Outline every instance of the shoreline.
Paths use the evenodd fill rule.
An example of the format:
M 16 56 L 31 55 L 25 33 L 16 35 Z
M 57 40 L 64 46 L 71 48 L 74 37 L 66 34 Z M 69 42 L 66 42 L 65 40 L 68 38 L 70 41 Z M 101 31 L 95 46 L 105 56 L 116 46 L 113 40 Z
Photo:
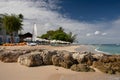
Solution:
M 103 52 L 96 51 L 96 47 L 91 45 L 80 45 L 79 47 L 75 49 L 77 52 L 84 52 L 85 51 L 95 53 L 105 53 Z
M 119 53 L 115 53 L 117 54 L 113 53 L 105 52 L 97 49 L 100 48 L 93 45 L 80 45 L 79 47 L 75 49 L 77 52 L 84 52 L 85 51 L 94 53 L 98 53 L 110 55 L 120 55 Z
M 96 48 L 95 51 L 101 53 L 103 53 L 109 55 L 115 55 L 117 54 L 112 54 L 107 52 L 101 51 Z

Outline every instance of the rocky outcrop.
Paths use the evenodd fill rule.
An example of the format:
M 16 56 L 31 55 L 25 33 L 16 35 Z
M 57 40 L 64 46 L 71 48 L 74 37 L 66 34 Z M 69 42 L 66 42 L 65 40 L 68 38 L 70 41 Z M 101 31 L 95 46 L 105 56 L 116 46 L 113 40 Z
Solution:
M 79 64 L 86 64 L 90 66 L 92 65 L 94 61 L 97 61 L 97 57 L 96 59 L 95 54 L 86 52 L 82 53 L 77 53 L 73 54 L 73 58 L 77 60 Z
M 27 54 L 29 52 L 25 51 L 19 51 L 21 50 L 16 51 L 18 50 L 14 51 L 15 50 L 11 51 L 7 50 L 9 51 L 4 51 L 0 53 L 0 60 L 3 62 L 17 62 L 17 60 L 20 55 Z
M 91 68 L 87 65 L 83 64 L 75 64 L 71 66 L 71 70 L 79 72 L 94 72 L 95 70 Z
M 52 65 L 53 64 L 52 61 L 52 56 L 57 54 L 57 51 L 53 50 L 54 51 L 44 50 L 39 54 L 42 56 L 44 64 L 47 65 Z
M 46 65 L 52 65 L 53 64 L 52 61 L 52 56 L 58 53 L 54 50 L 52 51 L 51 51 L 43 49 L 39 49 L 41 50 L 37 50 L 33 52 L 32 52 L 29 54 L 20 56 L 18 59 L 18 61 L 20 64 L 25 65 L 30 67 L 33 66 L 31 67 L 35 66 Z
M 53 65 L 58 66 L 60 66 L 66 68 L 70 68 L 75 62 L 75 61 L 72 56 L 72 53 L 71 53 L 67 51 L 58 51 L 56 55 L 53 55 L 52 59 Z
M 93 67 L 97 68 L 101 71 L 105 73 L 114 74 L 120 73 L 120 55 L 107 55 L 105 56 L 104 56 L 97 61 L 93 63 Z
M 51 65 L 60 66 L 65 68 L 69 68 L 74 71 L 88 72 L 93 71 L 94 71 L 93 69 L 88 66 L 90 66 L 94 67 L 105 73 L 114 74 L 120 74 L 120 55 L 113 55 L 101 54 L 86 52 L 74 52 L 62 51 L 54 50 L 50 50 L 34 48 L 32 49 L 23 50 L 25 49 L 20 50 L 22 49 L 10 50 L 4 49 L 0 49 L 0 60 L 3 62 L 17 62 L 21 64 L 29 67 L 45 65 Z
M 42 49 L 30 49 L 32 50 L 28 49 L 23 50 L 25 49 L 15 49 L 11 50 L 7 49 L 9 50 L 5 49 L 0 49 L 0 60 L 3 62 L 17 62 L 19 56 L 31 53 L 31 52 L 42 51 L 44 50 Z
M 39 66 L 43 64 L 43 59 L 41 55 L 37 53 L 32 53 L 34 54 L 29 54 L 23 55 L 18 58 L 18 63 L 20 63 L 22 65 L 29 66 L 27 67 Z

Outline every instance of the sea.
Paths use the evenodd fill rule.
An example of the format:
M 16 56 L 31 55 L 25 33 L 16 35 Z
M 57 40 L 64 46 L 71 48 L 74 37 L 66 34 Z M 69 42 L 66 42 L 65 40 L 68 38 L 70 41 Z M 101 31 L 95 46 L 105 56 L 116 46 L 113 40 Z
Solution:
M 109 54 L 119 54 L 120 56 L 120 44 L 95 44 L 92 46 L 95 46 L 95 50 L 99 52 L 103 52 Z

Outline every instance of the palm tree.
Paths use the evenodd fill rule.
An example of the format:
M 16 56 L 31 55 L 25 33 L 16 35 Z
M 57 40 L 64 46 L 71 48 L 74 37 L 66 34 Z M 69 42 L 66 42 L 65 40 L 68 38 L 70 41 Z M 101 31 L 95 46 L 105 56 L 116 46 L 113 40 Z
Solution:
M 69 35 L 67 37 L 67 41 L 73 43 L 76 39 L 76 35 L 77 37 L 76 33 L 74 36 L 72 33 L 73 32 L 68 32 L 70 33 L 66 35 Z
M 10 42 L 13 43 L 14 41 L 14 34 L 13 36 L 14 32 L 17 32 L 22 29 L 22 24 L 23 26 L 22 22 L 22 19 L 17 15 L 12 14 L 10 15 L 5 15 L 3 18 L 3 25 L 6 31 L 11 37 Z
M 0 32 L 1 30 L 2 22 L 2 18 L 0 16 Z

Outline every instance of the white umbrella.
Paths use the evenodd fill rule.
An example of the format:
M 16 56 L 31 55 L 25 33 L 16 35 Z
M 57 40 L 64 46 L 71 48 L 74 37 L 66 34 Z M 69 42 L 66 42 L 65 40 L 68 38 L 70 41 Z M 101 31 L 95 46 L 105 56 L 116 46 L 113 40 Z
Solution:
M 31 41 L 33 39 L 30 37 L 28 37 L 23 40 L 25 41 Z
M 37 29 L 36 24 L 34 24 L 33 29 L 32 41 L 36 41 L 37 37 Z

